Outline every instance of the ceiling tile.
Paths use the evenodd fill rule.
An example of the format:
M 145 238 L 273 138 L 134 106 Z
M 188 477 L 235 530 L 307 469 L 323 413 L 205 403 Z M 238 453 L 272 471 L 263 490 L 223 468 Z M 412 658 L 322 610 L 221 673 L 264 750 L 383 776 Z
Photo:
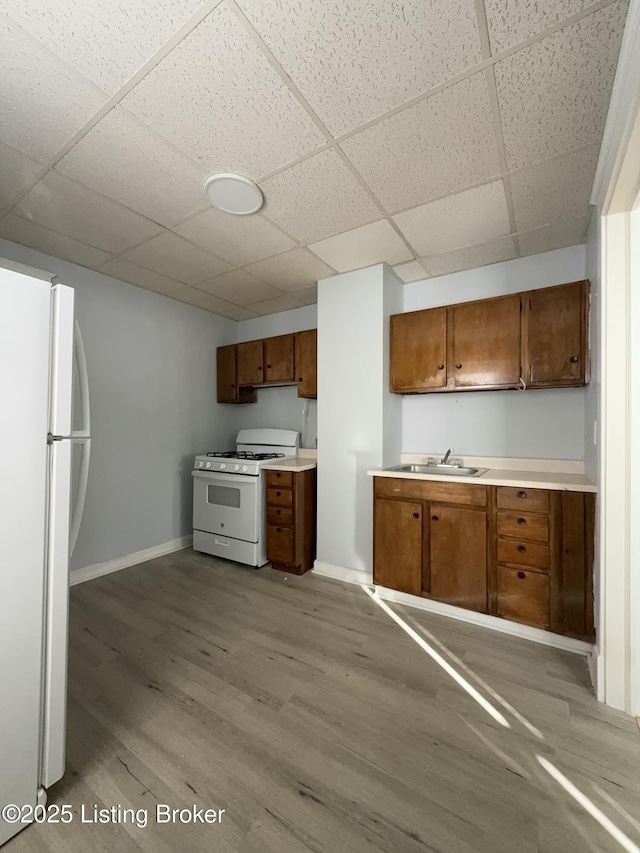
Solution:
M 413 256 L 411 252 L 387 220 L 381 220 L 310 245 L 310 249 L 339 272 L 344 272 L 365 267 L 382 262 L 392 265 L 408 260 Z
M 300 307 L 300 304 L 293 295 L 281 295 L 281 296 L 252 304 L 247 307 L 258 315 L 267 315 L 290 310 Z
M 171 227 L 209 205 L 203 189 L 208 174 L 206 170 L 180 153 L 123 110 L 115 108 L 100 123 L 76 144 L 56 166 L 56 170 L 70 177 L 167 227 Z
M 192 306 L 217 314 L 233 310 L 236 306 L 229 303 L 224 300 L 191 287 L 186 287 L 183 289 L 167 295 L 169 298 L 186 303 Z
M 177 226 L 173 230 L 203 248 L 227 260 L 234 265 L 242 266 L 296 246 L 295 242 L 260 214 L 245 216 L 232 215 L 211 207 Z
M 607 113 L 626 13 L 626 5 L 617 1 L 495 64 L 495 73 L 506 154 L 510 170 L 525 166 L 567 151 L 600 141 Z
M 183 288 L 184 284 L 153 271 L 146 269 L 121 258 L 114 258 L 101 266 L 98 271 L 115 278 L 161 294 L 167 294 Z
M 41 169 L 41 165 L 26 156 L 14 148 L 7 146 L 0 142 L 0 209 L 9 204 L 17 198 L 29 185 Z
M 243 307 L 234 307 L 230 309 L 220 312 L 221 316 L 237 321 L 242 321 L 254 318 L 258 316 L 255 312 Z
M 421 259 L 429 277 L 439 276 L 513 259 L 517 256 L 512 237 L 503 237 L 497 240 L 481 245 L 471 246 L 440 255 Z
M 0 19 L 0 140 L 37 160 L 47 161 L 68 141 L 107 100 L 107 96 L 87 81 L 82 80 L 44 49 L 39 47 L 15 24 Z
M 568 221 L 586 213 L 590 203 L 590 196 L 598 158 L 599 147 L 597 145 L 526 169 L 509 175 L 517 231 L 530 230 L 545 225 Z
M 379 218 L 380 211 L 336 151 L 327 150 L 317 154 L 260 183 L 266 199 L 265 214 L 272 220 L 300 242 L 307 243 Z
M 294 293 L 296 300 L 301 307 L 318 303 L 317 302 L 317 283 L 312 286 L 301 291 L 297 291 Z
M 453 85 L 422 101 L 391 116 L 345 140 L 341 146 L 362 176 L 389 212 L 402 210 L 494 177 L 500 172 L 493 119 L 485 74 L 480 73 Z
M 258 32 L 310 104 L 334 135 L 341 135 L 438 85 L 482 61 L 473 0 L 404 0 L 400 14 L 397 4 L 359 0 L 347 3 L 342 0 L 240 0 L 241 6 Z
M 244 306 L 256 302 L 279 296 L 281 292 L 272 286 L 261 281 L 242 270 L 233 270 L 224 274 L 198 284 L 198 288 L 221 298 L 236 305 Z
M 585 221 L 585 216 L 569 222 L 564 222 L 530 231 L 518 235 L 521 256 L 527 256 L 583 243 L 583 232 Z
M 444 253 L 460 247 L 482 243 L 509 233 L 510 229 L 509 216 L 503 182 L 499 180 L 429 203 L 393 216 L 394 221 L 420 256 Z
M 73 238 L 111 253 L 119 253 L 161 231 L 157 224 L 150 221 L 105 197 L 98 195 L 50 170 L 14 208 L 15 213 Z
M 297 291 L 307 288 L 321 279 L 334 275 L 335 271 L 305 248 L 299 248 L 256 263 L 247 268 L 248 271 L 281 290 L 290 291 Z
M 10 214 L 0 220 L 0 236 L 6 239 L 29 247 L 61 259 L 87 267 L 96 267 L 108 259 L 108 254 L 96 248 L 84 244 L 64 235 L 51 230 L 38 224 L 14 215 Z
M 241 173 L 256 179 L 315 149 L 326 140 L 244 28 L 225 5 L 220 5 L 136 86 L 121 104 L 182 150 L 212 171 Z
M 100 0 L 49 0 L 45 3 L 35 3 L 30 0 L 11 0 L 9 16 L 81 74 L 111 94 L 115 93 L 188 19 L 202 4 L 202 0 L 138 0 L 126 3 Z
M 402 264 L 393 266 L 393 269 L 397 276 L 405 283 L 409 283 L 423 279 L 427 276 L 424 268 L 419 260 L 413 260 Z
M 124 259 L 187 284 L 192 284 L 221 273 L 229 269 L 229 264 L 185 240 L 172 232 L 165 232 L 126 253 Z
M 485 9 L 490 39 L 492 54 L 503 51 L 537 34 L 559 22 L 582 11 L 593 4 L 597 0 L 534 0 L 485 0 Z

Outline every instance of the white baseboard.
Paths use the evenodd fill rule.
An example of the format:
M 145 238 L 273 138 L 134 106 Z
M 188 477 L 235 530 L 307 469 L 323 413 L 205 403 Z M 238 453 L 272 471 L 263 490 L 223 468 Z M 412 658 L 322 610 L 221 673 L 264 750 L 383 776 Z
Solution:
M 193 535 L 188 535 L 150 548 L 102 563 L 90 565 L 70 573 L 70 586 L 94 579 L 149 560 L 189 547 L 192 543 Z
M 365 584 L 371 585 L 373 580 L 372 573 L 361 570 L 339 566 L 316 560 L 312 572 L 318 575 L 346 582 L 360 585 Z
M 434 613 L 482 627 L 574 653 L 587 656 L 588 660 L 594 656 L 594 646 L 590 643 L 556 634 L 515 622 L 449 605 L 436 601 L 377 586 L 375 588 L 378 597 L 384 600 Z

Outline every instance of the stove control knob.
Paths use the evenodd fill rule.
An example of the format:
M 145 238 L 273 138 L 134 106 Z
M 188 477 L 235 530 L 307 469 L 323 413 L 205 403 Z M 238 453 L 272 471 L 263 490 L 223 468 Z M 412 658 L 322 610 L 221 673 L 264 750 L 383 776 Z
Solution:
M 199 461 L 198 464 L 198 468 L 203 468 L 205 464 L 203 461 Z
M 237 464 L 234 467 L 235 472 L 240 470 L 240 466 L 241 465 Z
M 220 463 L 220 470 L 224 470 L 226 468 L 226 464 L 224 463 Z
M 206 468 L 211 468 L 211 464 L 213 463 L 209 462 L 206 462 Z
M 247 472 L 248 470 L 248 466 L 243 464 L 242 469 L 243 472 Z

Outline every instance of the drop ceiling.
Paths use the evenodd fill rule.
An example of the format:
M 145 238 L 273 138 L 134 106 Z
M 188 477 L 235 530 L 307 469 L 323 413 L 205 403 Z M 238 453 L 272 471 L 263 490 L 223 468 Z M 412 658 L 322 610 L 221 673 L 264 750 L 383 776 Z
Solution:
M 237 321 L 315 303 L 317 279 L 385 260 L 408 282 L 582 243 L 589 223 L 589 199 L 627 11 L 625 0 L 402 0 L 208 0 L 54 0 L 36 5 L 31 0 L 7 0 L 0 15 L 0 236 Z M 212 209 L 203 190 L 205 178 L 217 172 L 238 172 L 258 182 L 267 201 L 258 215 L 237 217 Z

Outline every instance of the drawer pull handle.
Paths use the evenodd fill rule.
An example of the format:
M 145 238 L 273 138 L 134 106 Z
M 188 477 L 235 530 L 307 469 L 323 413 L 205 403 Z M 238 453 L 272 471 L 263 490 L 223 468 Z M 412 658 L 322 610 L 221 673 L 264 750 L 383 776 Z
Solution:
M 277 479 L 278 478 L 281 476 L 280 472 L 277 472 L 276 475 Z
M 413 514 L 413 518 L 418 519 L 420 517 L 418 512 L 414 512 Z
M 276 496 L 279 496 L 277 497 L 281 496 L 281 492 L 279 491 L 277 491 L 276 494 Z
M 281 514 L 281 510 L 278 509 L 276 512 L 276 514 L 280 515 Z
M 517 574 L 518 578 L 521 579 L 525 579 L 526 577 L 525 573 L 521 571 L 520 570 Z
M 278 533 L 282 532 L 281 528 L 277 527 L 279 528 L 276 528 L 276 529 Z
M 577 356 L 573 356 L 570 358 L 570 362 L 575 364 L 576 363 L 580 360 L 579 359 Z
M 462 364 L 461 363 L 457 363 L 456 366 L 457 369 L 461 369 L 462 368 Z
M 440 363 L 442 364 L 438 364 L 438 370 L 443 370 L 444 368 L 444 364 Z
M 525 498 L 527 497 L 527 493 L 524 491 L 518 491 L 517 496 L 519 498 Z
M 436 515 L 435 515 L 431 517 L 433 521 L 438 521 L 439 519 L 440 518 Z
M 523 518 L 519 518 L 518 520 L 518 524 L 520 525 L 524 525 L 526 524 L 526 520 Z
M 519 545 L 518 547 L 517 545 L 517 550 L 521 553 L 525 553 L 526 551 L 526 547 L 523 545 Z

